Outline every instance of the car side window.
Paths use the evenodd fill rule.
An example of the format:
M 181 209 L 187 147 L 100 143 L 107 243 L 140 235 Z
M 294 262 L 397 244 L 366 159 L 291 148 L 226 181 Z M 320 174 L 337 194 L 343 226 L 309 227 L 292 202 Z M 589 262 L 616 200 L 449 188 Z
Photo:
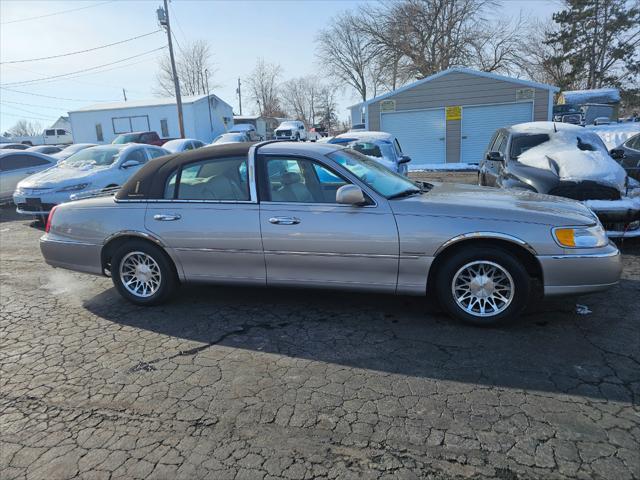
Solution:
M 165 188 L 165 199 L 216 201 L 250 201 L 249 186 L 246 171 L 246 157 L 226 157 L 207 160 L 185 165 L 171 176 Z
M 502 135 L 499 143 L 497 146 L 497 151 L 501 153 L 506 157 L 506 152 L 508 140 L 508 135 Z
M 147 148 L 149 149 L 146 149 L 150 159 L 154 159 L 165 155 L 167 154 L 163 151 L 158 149 L 151 148 Z
M 394 146 L 396 150 L 397 157 L 401 157 L 403 155 L 402 150 L 399 143 L 397 139 L 395 139 L 394 142 Z
M 137 149 L 130 152 L 129 152 L 125 160 L 126 161 L 134 160 L 142 164 L 142 163 L 146 163 L 147 159 L 147 158 L 144 153 L 143 149 Z
M 192 150 L 193 149 L 193 145 L 192 142 L 186 142 L 185 144 L 184 151 Z
M 640 135 L 636 135 L 636 136 L 631 138 L 625 145 L 628 149 L 629 148 L 636 150 L 640 150 Z
M 261 195 L 265 201 L 300 203 L 336 203 L 336 191 L 342 186 L 350 183 L 335 172 L 321 164 L 312 160 L 296 158 L 267 157 L 263 160 L 265 167 L 263 172 L 267 177 L 263 183 L 266 187 Z
M 0 171 L 10 171 L 33 167 L 51 164 L 49 161 L 35 156 L 25 155 L 7 155 L 0 158 Z

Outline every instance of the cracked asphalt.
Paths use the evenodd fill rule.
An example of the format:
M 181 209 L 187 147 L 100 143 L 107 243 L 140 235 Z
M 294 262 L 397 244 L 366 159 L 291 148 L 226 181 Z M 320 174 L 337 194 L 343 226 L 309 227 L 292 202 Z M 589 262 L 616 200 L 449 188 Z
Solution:
M 43 263 L 37 245 L 41 232 L 6 209 L 0 210 L 0 478 L 167 479 L 414 479 L 486 478 L 491 479 L 640 479 L 640 242 L 623 244 L 625 267 L 622 282 L 611 291 L 579 298 L 540 302 L 515 324 L 495 329 L 474 329 L 449 320 L 427 299 L 298 290 L 269 290 L 191 286 L 183 289 L 172 304 L 151 308 L 135 307 L 119 297 L 108 279 L 51 269 Z M 586 316 L 575 313 L 577 302 L 593 311 Z

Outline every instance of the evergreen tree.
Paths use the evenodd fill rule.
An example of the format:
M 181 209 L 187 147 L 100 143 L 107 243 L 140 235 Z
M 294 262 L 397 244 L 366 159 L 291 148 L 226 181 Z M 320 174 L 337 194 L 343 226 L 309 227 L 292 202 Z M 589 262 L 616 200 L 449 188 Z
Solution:
M 565 0 L 566 8 L 554 14 L 553 19 L 558 28 L 547 34 L 545 43 L 559 48 L 560 53 L 548 60 L 552 64 L 560 64 L 567 62 L 570 67 L 566 80 L 567 85 L 578 85 L 588 89 L 599 88 L 605 86 L 623 86 L 629 83 L 636 84 L 640 73 L 640 2 L 636 0 Z

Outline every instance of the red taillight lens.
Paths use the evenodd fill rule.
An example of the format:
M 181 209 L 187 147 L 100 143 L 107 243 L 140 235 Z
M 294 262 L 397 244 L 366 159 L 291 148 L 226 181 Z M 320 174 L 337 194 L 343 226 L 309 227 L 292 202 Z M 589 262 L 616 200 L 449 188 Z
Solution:
M 48 216 L 45 228 L 45 232 L 48 233 L 49 233 L 51 226 L 52 220 L 55 212 L 57 208 L 57 206 L 54 206 L 49 213 Z

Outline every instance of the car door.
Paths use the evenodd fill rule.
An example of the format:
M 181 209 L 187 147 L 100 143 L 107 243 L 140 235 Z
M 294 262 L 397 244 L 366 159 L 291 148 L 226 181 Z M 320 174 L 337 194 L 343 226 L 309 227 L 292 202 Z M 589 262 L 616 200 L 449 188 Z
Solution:
M 266 155 L 258 157 L 258 174 L 260 181 L 260 221 L 268 285 L 306 285 L 324 287 L 343 287 L 373 289 L 394 293 L 397 283 L 399 242 L 396 224 L 388 203 L 370 192 L 367 206 L 340 205 L 334 201 L 337 189 L 351 182 L 318 159 L 280 155 Z
M 186 164 L 175 171 L 167 182 L 164 201 L 149 203 L 145 220 L 147 230 L 161 239 L 174 256 L 179 260 L 186 278 L 193 281 L 199 281 L 264 285 L 266 276 L 259 221 L 259 209 L 254 189 L 249 188 L 246 156 L 214 158 Z
M 490 186 L 497 186 L 500 175 L 504 166 L 504 161 L 491 160 L 485 156 L 484 163 L 484 168 L 482 172 L 484 175 L 484 184 Z M 508 133 L 505 131 L 500 131 L 491 146 L 487 153 L 492 152 L 500 152 L 505 158 L 508 138 Z

